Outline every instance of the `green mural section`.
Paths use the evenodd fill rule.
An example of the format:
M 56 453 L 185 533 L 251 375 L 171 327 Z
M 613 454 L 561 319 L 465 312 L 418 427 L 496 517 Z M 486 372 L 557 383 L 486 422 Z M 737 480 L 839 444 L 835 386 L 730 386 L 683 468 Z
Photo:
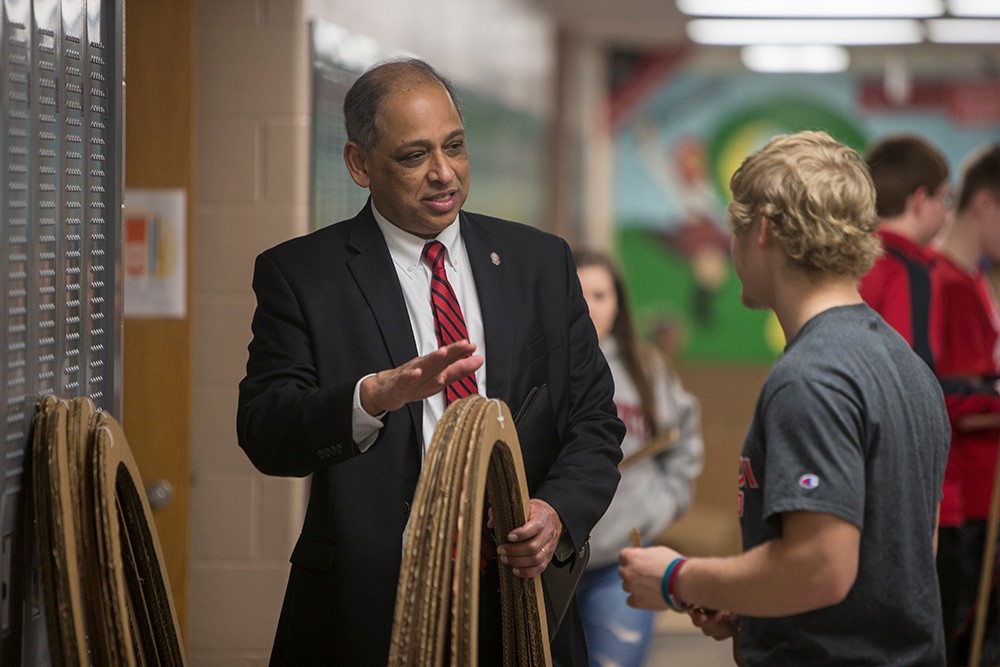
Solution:
M 823 130 L 860 152 L 865 148 L 867 132 L 850 105 L 853 87 L 845 81 L 840 96 L 821 94 L 813 81 L 768 79 L 769 86 L 751 85 L 746 78 L 683 75 L 671 81 L 620 127 L 616 153 L 616 214 L 618 250 L 640 324 L 647 333 L 659 317 L 681 322 L 685 334 L 681 360 L 702 363 L 772 363 L 786 344 L 773 312 L 748 310 L 740 301 L 741 285 L 732 268 L 725 221 L 730 178 L 745 158 L 777 135 L 806 130 Z M 701 104 L 685 106 L 682 101 L 688 97 L 698 98 Z
M 867 142 L 866 136 L 857 123 L 840 112 L 818 103 L 798 97 L 788 97 L 740 108 L 730 115 L 722 118 L 710 136 L 708 152 L 716 187 L 723 197 L 728 197 L 728 183 L 731 176 L 747 156 L 761 147 L 770 139 L 779 134 L 788 134 L 805 130 L 823 130 L 837 140 L 863 153 Z
M 769 311 L 756 311 L 745 308 L 740 301 L 741 285 L 731 268 L 718 289 L 711 293 L 700 290 L 689 263 L 658 233 L 636 227 L 620 229 L 618 236 L 619 253 L 633 308 L 642 329 L 646 331 L 657 318 L 665 317 L 681 321 L 686 333 L 682 360 L 692 362 L 749 362 L 772 363 L 783 344 L 775 319 Z

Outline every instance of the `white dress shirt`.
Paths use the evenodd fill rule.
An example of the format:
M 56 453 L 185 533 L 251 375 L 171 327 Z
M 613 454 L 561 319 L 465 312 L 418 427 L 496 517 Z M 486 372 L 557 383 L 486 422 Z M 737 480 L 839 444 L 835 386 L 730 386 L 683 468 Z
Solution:
M 372 212 L 387 244 L 403 294 L 417 350 L 418 357 L 429 354 L 439 347 L 435 331 L 434 318 L 430 300 L 431 268 L 422 259 L 423 247 L 427 240 L 407 232 L 392 224 L 379 213 L 372 203 Z M 457 219 L 435 238 L 446 247 L 445 266 L 448 279 L 457 296 L 465 320 L 470 341 L 476 345 L 476 353 L 486 358 L 485 336 L 479 299 L 467 252 Z M 353 433 L 354 439 L 363 453 L 374 442 L 382 425 L 381 420 L 366 413 L 360 406 L 360 380 L 354 392 Z M 421 435 L 424 455 L 430 444 L 434 430 L 445 409 L 445 397 L 443 391 L 424 399 Z M 475 372 L 479 393 L 486 396 L 486 369 L 485 363 Z

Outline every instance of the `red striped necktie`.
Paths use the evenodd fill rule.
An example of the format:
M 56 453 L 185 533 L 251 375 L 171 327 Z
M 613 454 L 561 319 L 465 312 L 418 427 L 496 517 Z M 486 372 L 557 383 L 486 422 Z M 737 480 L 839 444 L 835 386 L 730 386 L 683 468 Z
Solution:
M 432 269 L 431 290 L 431 303 L 435 321 L 435 330 L 439 347 L 455 342 L 468 339 L 468 334 L 464 318 L 456 295 L 446 275 L 444 259 L 446 249 L 441 242 L 435 240 L 424 244 L 422 256 Z M 445 389 L 446 406 L 462 398 L 478 393 L 475 372 L 454 382 Z M 481 571 L 496 558 L 494 540 L 483 517 L 480 562 Z
M 439 347 L 460 341 L 469 339 L 465 321 L 458 300 L 446 274 L 445 265 L 445 246 L 440 242 L 435 240 L 424 244 L 422 256 L 432 269 L 431 290 L 431 304 L 435 322 L 435 331 Z M 445 389 L 446 405 L 462 398 L 478 393 L 476 375 L 473 373 L 454 382 Z

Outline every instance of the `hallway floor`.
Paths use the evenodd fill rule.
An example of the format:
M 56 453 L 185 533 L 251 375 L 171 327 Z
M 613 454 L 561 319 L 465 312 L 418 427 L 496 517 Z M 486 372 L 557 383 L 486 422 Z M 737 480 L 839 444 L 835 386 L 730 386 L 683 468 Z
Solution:
M 657 619 L 657 631 L 646 667 L 734 667 L 730 641 L 718 642 L 705 636 L 687 620 L 687 616 L 671 612 L 663 612 Z

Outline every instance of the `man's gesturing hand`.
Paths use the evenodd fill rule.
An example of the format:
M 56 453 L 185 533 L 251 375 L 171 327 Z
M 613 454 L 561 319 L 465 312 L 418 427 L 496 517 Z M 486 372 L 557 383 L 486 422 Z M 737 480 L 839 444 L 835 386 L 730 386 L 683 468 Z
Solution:
M 369 414 L 374 415 L 395 410 L 410 402 L 423 399 L 438 393 L 451 383 L 476 371 L 483 363 L 483 356 L 473 355 L 476 345 L 467 341 L 461 341 L 440 348 L 429 354 L 412 359 L 398 367 L 380 372 L 364 380 L 361 385 L 360 394 L 362 408 Z

